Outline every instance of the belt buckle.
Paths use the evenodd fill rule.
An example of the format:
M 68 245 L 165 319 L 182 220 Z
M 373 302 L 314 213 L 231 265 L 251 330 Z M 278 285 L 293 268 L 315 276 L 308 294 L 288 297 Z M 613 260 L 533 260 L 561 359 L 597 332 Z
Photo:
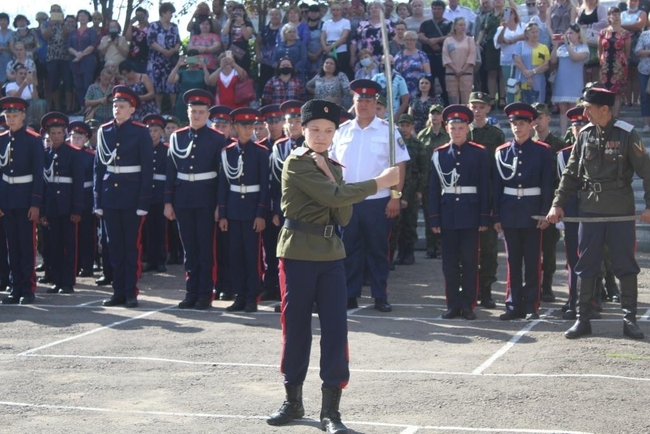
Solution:
M 114 168 L 114 173 L 116 174 L 120 174 L 120 166 L 113 166 Z
M 460 194 L 460 189 L 458 185 L 455 185 L 453 186 L 454 190 L 454 194 L 456 195 Z
M 241 186 L 240 184 L 240 189 L 242 194 L 247 194 L 247 185 L 242 184 Z
M 195 181 L 195 175 L 194 173 L 190 173 L 189 175 L 188 173 L 188 181 L 193 182 Z
M 330 238 L 333 236 L 334 230 L 334 225 L 326 225 L 323 233 L 324 238 Z
M 591 183 L 592 189 L 594 192 L 598 193 L 602 192 L 602 186 L 600 182 L 593 182 L 595 183 Z
M 10 184 L 14 184 L 14 177 L 10 176 L 7 177 L 7 182 Z
M 517 197 L 523 197 L 524 195 L 524 188 L 518 187 L 517 190 Z

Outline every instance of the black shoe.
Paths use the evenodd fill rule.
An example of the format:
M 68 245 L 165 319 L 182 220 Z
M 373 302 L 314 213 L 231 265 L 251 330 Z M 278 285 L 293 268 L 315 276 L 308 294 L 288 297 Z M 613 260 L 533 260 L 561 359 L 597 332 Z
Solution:
M 538 313 L 536 312 L 531 312 L 533 313 L 528 313 L 525 315 L 525 319 L 529 321 L 533 320 L 537 320 L 540 318 Z
M 186 296 L 184 300 L 183 300 L 178 304 L 178 308 L 181 309 L 193 309 L 197 303 L 197 299 L 193 297 Z
M 291 421 L 292 420 L 304 418 L 304 409 L 302 401 L 302 386 L 295 386 L 285 385 L 286 397 L 284 402 L 278 411 L 270 415 L 266 421 L 270 425 L 276 426 L 283 425 Z
M 581 321 L 579 318 L 572 327 L 565 332 L 564 335 L 567 339 L 575 339 L 584 336 L 591 335 L 592 333 L 591 325 L 589 321 Z
M 20 300 L 20 296 L 11 294 L 2 299 L 2 304 L 19 304 Z
M 228 293 L 222 292 L 219 295 L 219 300 L 224 301 L 230 301 L 234 300 L 234 295 Z
M 112 283 L 112 279 L 105 276 L 103 276 L 95 280 L 95 284 L 98 286 L 104 286 L 111 285 Z
M 147 263 L 146 262 L 142 268 L 142 272 L 150 272 L 156 270 L 156 268 L 153 264 Z
M 156 272 L 161 273 L 167 272 L 167 267 L 164 265 L 158 265 L 156 268 Z
M 47 289 L 46 292 L 46 293 L 51 294 L 55 294 L 59 293 L 60 286 L 58 285 L 53 285 L 53 286 Z
M 567 312 L 569 310 L 576 310 L 572 308 L 571 307 L 568 303 L 567 301 L 567 304 L 563 305 L 561 309 L 562 312 Z
M 495 302 L 490 298 L 483 297 L 481 300 L 480 304 L 481 306 L 482 307 L 486 309 L 495 309 L 497 306 Z
M 562 314 L 562 319 L 567 320 L 575 320 L 577 317 L 576 311 L 569 308 Z
M 127 296 L 125 300 L 124 306 L 127 308 L 137 308 L 138 306 L 138 301 L 136 297 L 131 297 Z
M 544 292 L 542 292 L 541 297 L 541 301 L 546 302 L 555 302 L 556 298 L 552 290 L 548 290 Z
M 99 263 L 95 263 L 93 266 L 93 271 L 101 271 L 102 269 L 101 265 Z
M 375 300 L 374 309 L 380 312 L 386 313 L 392 311 L 392 307 L 387 301 L 387 299 L 383 298 L 376 298 Z
M 340 434 L 347 433 L 347 427 L 342 423 L 339 408 L 342 391 L 342 389 L 334 387 L 328 387 L 322 386 L 322 404 L 320 413 L 321 429 L 328 433 L 336 433 Z
M 263 292 L 262 293 L 260 299 L 262 301 L 266 301 L 279 300 L 279 297 L 276 289 L 268 289 Z
M 499 317 L 500 320 L 507 321 L 518 319 L 521 319 L 521 314 L 518 312 L 512 309 L 507 309 L 505 313 L 501 314 Z
M 397 256 L 395 260 L 394 259 L 394 264 L 397 265 L 403 265 L 404 261 L 404 257 L 401 251 Z
M 624 335 L 633 339 L 644 339 L 644 335 L 638 326 L 635 320 L 627 319 L 623 319 L 623 331 Z
M 93 277 L 93 271 L 90 269 L 82 269 L 78 274 L 79 277 Z
M 123 305 L 127 302 L 126 301 L 124 297 L 119 297 L 114 295 L 109 299 L 107 299 L 102 302 L 102 305 L 107 307 Z
M 282 312 L 282 308 L 281 304 L 274 306 L 274 312 L 276 313 L 280 313 Z
M 246 303 L 243 301 L 235 301 L 234 303 L 226 308 L 226 311 L 231 312 L 244 311 L 246 307 Z
M 33 304 L 35 301 L 35 295 L 30 293 L 30 294 L 25 295 L 20 297 L 19 302 L 20 306 L 21 305 Z
M 358 304 L 357 298 L 355 297 L 349 297 L 347 301 L 347 309 L 355 309 L 359 307 Z
M 70 286 L 61 286 L 58 291 L 61 294 L 69 294 L 74 293 L 74 288 Z
M 212 300 L 211 296 L 206 296 L 208 297 L 203 297 L 198 299 L 194 305 L 194 309 L 199 310 L 206 310 L 211 308 L 212 306 Z
M 37 272 L 41 272 L 45 271 L 45 264 L 43 263 L 41 263 L 35 267 L 35 271 Z
M 394 271 L 395 269 L 395 261 L 389 261 L 389 271 Z
M 475 320 L 477 317 L 475 313 L 472 309 L 464 309 L 463 308 L 461 316 L 466 320 Z
M 244 312 L 249 313 L 257 312 L 258 309 L 257 304 L 256 302 L 249 302 L 245 304 Z
M 43 276 L 38 278 L 37 281 L 42 284 L 52 283 L 52 280 L 50 276 L 46 275 Z
M 407 249 L 407 253 L 404 256 L 402 262 L 403 265 L 412 265 L 415 263 L 415 259 L 413 251 L 413 247 L 412 246 Z
M 442 318 L 445 319 L 452 319 L 461 316 L 461 309 L 459 308 L 451 308 L 446 311 L 446 312 L 442 314 Z

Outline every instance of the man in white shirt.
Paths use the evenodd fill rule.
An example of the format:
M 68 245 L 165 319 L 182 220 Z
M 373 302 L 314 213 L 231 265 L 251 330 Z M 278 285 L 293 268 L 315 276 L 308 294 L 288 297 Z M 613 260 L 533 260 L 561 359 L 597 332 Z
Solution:
M 404 142 L 399 133 L 395 130 L 395 162 L 400 168 L 400 181 L 395 190 L 382 189 L 362 202 L 353 206 L 353 215 L 349 224 L 343 228 L 342 239 L 344 243 L 347 256 L 345 260 L 349 309 L 358 307 L 357 298 L 361 296 L 364 267 L 368 267 L 372 296 L 375 300 L 374 308 L 381 312 L 390 312 L 392 308 L 387 299 L 387 281 L 389 273 L 388 248 L 388 240 L 393 218 L 399 214 L 401 193 L 404 183 L 404 174 L 405 162 L 410 159 Z M 342 124 L 335 134 L 329 156 L 343 165 L 343 177 L 346 182 L 355 182 L 375 176 L 389 166 L 389 123 L 376 117 L 377 94 L 381 93 L 381 86 L 372 80 L 358 79 L 349 84 L 354 94 L 354 105 L 356 118 Z
M 453 23 L 454 19 L 460 17 L 464 18 L 467 24 L 466 31 L 468 35 L 473 35 L 473 27 L 476 19 L 476 15 L 471 9 L 464 6 L 459 5 L 459 0 L 449 0 L 448 5 L 445 9 L 443 17 Z

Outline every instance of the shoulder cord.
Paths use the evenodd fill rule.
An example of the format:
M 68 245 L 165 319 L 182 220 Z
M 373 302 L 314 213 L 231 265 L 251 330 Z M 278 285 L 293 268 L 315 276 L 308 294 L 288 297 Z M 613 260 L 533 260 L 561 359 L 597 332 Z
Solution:
M 4 153 L 0 154 L 0 167 L 6 167 L 9 161 L 10 161 L 11 153 L 11 144 L 7 142 L 7 146 Z
M 557 155 L 557 166 L 558 178 L 562 179 L 562 175 L 566 166 L 566 162 L 564 158 L 563 152 L 559 152 Z
M 170 138 L 169 155 L 170 155 L 175 166 L 177 167 L 177 163 L 176 158 L 180 159 L 184 159 L 188 158 L 193 148 L 193 138 L 191 139 L 189 144 L 186 148 L 182 150 L 178 147 L 177 134 L 175 131 Z
M 117 152 L 117 148 L 112 151 L 109 151 L 105 141 L 104 133 L 103 128 L 99 129 L 97 148 L 97 153 L 99 156 L 100 162 L 106 166 L 111 164 L 114 160 L 116 156 Z
M 49 168 L 44 168 L 43 173 L 43 179 L 48 182 L 52 183 L 54 179 L 53 174 L 53 167 L 57 158 L 57 153 L 52 153 L 54 154 L 50 165 Z
M 227 153 L 227 149 L 225 147 L 221 152 L 222 166 L 228 182 L 230 185 L 230 181 L 238 178 L 242 176 L 243 170 L 243 164 L 242 155 L 240 152 L 239 154 L 236 167 L 231 166 L 228 161 Z
M 512 164 L 508 164 L 504 161 L 500 150 L 497 150 L 495 154 L 496 158 L 496 165 L 500 175 L 503 180 L 508 181 L 514 178 L 516 173 L 516 170 L 518 162 L 518 157 L 516 154 L 513 158 Z M 508 177 L 505 176 L 501 168 L 505 168 L 511 170 L 512 174 Z
M 272 152 L 271 156 L 272 172 L 274 178 L 279 182 L 281 182 L 281 175 L 283 168 L 284 162 L 288 156 L 292 146 L 287 147 L 286 145 L 291 143 L 293 139 L 290 139 L 282 143 L 282 149 L 280 149 L 280 146 L 274 146 Z
M 442 186 L 443 186 L 443 190 L 448 187 L 456 186 L 457 183 L 460 177 L 455 167 L 449 172 L 446 173 L 442 171 L 439 160 L 439 152 L 434 152 L 432 158 L 433 164 L 436 170 Z M 450 180 L 448 183 L 445 176 L 450 176 Z

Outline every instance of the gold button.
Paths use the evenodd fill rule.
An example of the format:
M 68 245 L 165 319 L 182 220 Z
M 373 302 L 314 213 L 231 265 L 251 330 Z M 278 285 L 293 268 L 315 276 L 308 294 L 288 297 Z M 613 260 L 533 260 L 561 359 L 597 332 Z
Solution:
M 155 183 L 154 185 L 151 186 L 155 188 Z
M 523 161 L 519 161 L 519 165 L 523 164 Z
M 15 136 L 14 138 L 13 136 L 11 140 L 14 141 L 15 140 Z
M 461 152 L 459 151 L 458 150 L 457 155 L 461 155 Z
M 118 187 L 118 183 L 116 183 L 115 182 L 114 187 Z
M 193 155 L 192 154 L 191 159 L 194 159 L 196 157 Z M 154 161 L 155 163 L 155 160 Z
M 116 147 L 119 147 L 120 145 L 119 141 L 117 144 L 116 142 Z
M 520 188 L 522 188 L 522 185 L 520 184 L 517 186 Z
M 521 200 L 521 197 L 517 197 L 518 200 Z
M 14 172 L 13 168 L 11 171 L 10 169 L 10 173 L 13 173 Z
M 156 161 L 154 158 L 153 162 L 155 163 Z
M 117 156 L 116 159 L 119 160 L 120 158 L 121 157 Z
M 460 199 L 461 198 L 456 198 L 456 201 L 459 201 Z
M 13 162 L 13 158 L 10 158 L 10 162 Z
M 55 164 L 57 167 L 59 163 L 57 162 Z
M 460 166 L 460 162 L 457 162 L 456 165 L 459 166 Z
M 193 148 L 196 148 L 198 146 L 195 144 L 194 143 Z

